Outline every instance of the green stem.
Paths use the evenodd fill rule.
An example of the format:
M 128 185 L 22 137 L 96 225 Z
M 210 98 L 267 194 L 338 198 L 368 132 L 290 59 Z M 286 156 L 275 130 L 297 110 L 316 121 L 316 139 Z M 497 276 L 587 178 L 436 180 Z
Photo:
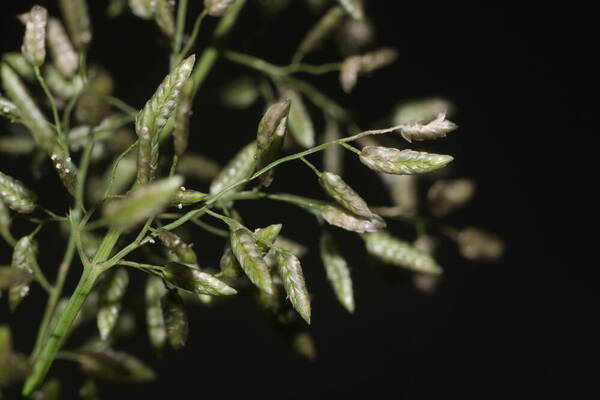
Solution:
M 186 16 L 187 12 L 188 0 L 180 0 L 178 4 L 177 14 L 176 27 L 173 43 L 172 51 L 171 64 L 171 69 L 175 67 L 176 64 L 175 59 L 179 53 L 181 48 L 182 40 L 185 29 Z
M 184 48 L 182 51 L 177 50 L 177 55 L 173 59 L 172 68 L 178 64 L 189 52 L 193 46 L 196 40 L 199 33 L 199 30 L 203 21 L 207 14 L 206 10 L 203 10 L 198 16 L 195 21 L 192 32 L 189 39 L 188 39 Z
M 253 56 L 229 50 L 224 52 L 223 56 L 229 60 L 257 70 L 276 78 L 286 76 L 297 73 L 305 73 L 315 75 L 320 75 L 335 71 L 339 71 L 341 67 L 341 63 L 330 63 L 319 65 L 296 63 L 285 66 L 278 66 Z
M 304 157 L 300 157 L 301 161 L 309 167 L 317 176 L 317 177 L 321 177 L 322 173 L 320 172 L 318 168 L 317 168 L 310 162 Z
M 22 393 L 24 398 L 29 398 L 44 380 L 46 375 L 75 320 L 80 310 L 92 289 L 101 272 L 98 268 L 89 267 L 84 269 L 82 276 L 73 294 L 70 298 L 65 309 L 60 316 L 52 333 L 45 344 L 43 349 L 36 361 L 33 367 L 32 373 L 25 383 Z
M 40 69 L 37 65 L 34 69 L 36 77 L 38 81 L 50 103 L 51 108 L 53 116 L 55 128 L 59 136 L 64 143 L 66 143 L 66 138 L 62 130 L 62 126 L 55 100 L 45 81 L 45 80 L 41 74 Z
M 224 17 L 222 17 L 213 34 L 212 44 L 203 51 L 194 68 L 191 77 L 193 84 L 192 99 L 197 92 L 199 88 L 218 59 L 219 53 L 218 48 L 233 27 L 246 1 L 247 0 L 237 0 L 231 7 Z M 174 118 L 171 117 L 160 133 L 160 139 L 161 143 L 165 141 L 171 133 L 174 127 Z

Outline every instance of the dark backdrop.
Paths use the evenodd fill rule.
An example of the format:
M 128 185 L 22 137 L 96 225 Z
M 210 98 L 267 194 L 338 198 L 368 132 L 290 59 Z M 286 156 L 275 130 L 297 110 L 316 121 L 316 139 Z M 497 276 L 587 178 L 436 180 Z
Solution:
M 358 310 L 352 317 L 339 307 L 329 291 L 315 253 L 304 260 L 308 283 L 315 295 L 312 331 L 320 356 L 312 364 L 293 354 L 261 314 L 245 298 L 213 310 L 193 308 L 189 345 L 178 353 L 170 353 L 157 363 L 142 334 L 122 344 L 155 366 L 162 378 L 156 383 L 142 387 L 104 387 L 106 398 L 140 397 L 161 399 L 168 391 L 176 398 L 212 397 L 311 398 L 335 399 L 353 397 L 430 398 L 441 395 L 489 398 L 587 397 L 595 388 L 598 328 L 593 322 L 598 297 L 596 261 L 588 256 L 594 233 L 583 233 L 581 226 L 592 225 L 592 198 L 584 195 L 592 165 L 591 135 L 596 128 L 592 116 L 594 72 L 591 57 L 594 49 L 591 14 L 578 4 L 535 7 L 413 2 L 369 1 L 368 13 L 377 24 L 380 43 L 400 49 L 399 63 L 361 82 L 352 96 L 343 97 L 334 78 L 319 80 L 319 85 L 347 106 L 359 111 L 363 124 L 384 118 L 398 100 L 437 94 L 447 97 L 459 107 L 455 119 L 461 129 L 436 147 L 455 155 L 453 174 L 476 178 L 479 195 L 469 207 L 450 220 L 456 225 L 474 224 L 499 233 L 509 243 L 509 251 L 499 264 L 485 265 L 463 261 L 452 249 L 440 255 L 446 274 L 439 291 L 428 297 L 414 291 L 406 274 L 390 281 L 380 268 L 371 267 L 353 236 L 340 235 L 353 267 Z M 103 2 L 93 2 L 95 40 L 89 59 L 113 70 L 120 86 L 116 95 L 140 107 L 166 71 L 165 56 L 154 27 L 129 16 L 110 21 L 102 14 Z M 242 69 L 220 61 L 199 93 L 194 112 L 194 146 L 224 163 L 240 145 L 253 136 L 261 107 L 239 113 L 221 107 L 212 100 L 219 87 Z M 263 25 L 252 10 L 243 16 L 230 46 L 283 64 L 310 22 L 308 13 L 298 4 L 272 24 Z M 287 234 L 315 248 L 318 226 L 306 223 L 304 213 L 271 203 L 267 206 L 244 206 L 242 210 L 253 225 L 285 221 Z M 0 4 L 0 50 L 18 50 L 22 28 L 12 15 L 30 8 L 30 0 Z M 9 321 L 27 332 L 15 340 L 22 350 L 30 348 L 41 305 L 32 300 L 11 317 L 4 302 L 0 306 L 0 322 Z M 297 185 L 318 196 L 319 189 L 306 169 L 300 165 L 281 168 L 280 175 L 295 178 L 276 183 L 276 189 L 294 191 Z M 351 178 L 370 201 L 379 201 L 384 195 L 364 168 L 350 165 Z M 66 379 L 81 380 L 77 370 L 63 363 L 59 375 Z M 197 245 L 203 259 L 214 260 L 219 250 Z M 16 172 L 19 161 L 1 159 L 2 168 Z M 201 29 L 205 38 L 212 26 L 212 20 Z M 325 50 L 322 59 L 338 57 Z M 50 261 L 61 255 L 46 253 Z

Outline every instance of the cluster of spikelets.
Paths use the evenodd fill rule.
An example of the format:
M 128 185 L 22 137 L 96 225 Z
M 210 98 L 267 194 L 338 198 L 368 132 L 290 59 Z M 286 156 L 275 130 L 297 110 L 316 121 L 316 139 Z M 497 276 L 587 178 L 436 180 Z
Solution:
M 220 41 L 234 23 L 246 0 L 207 0 L 187 42 L 184 37 L 186 0 L 179 3 L 178 17 L 170 0 L 111 0 L 108 13 L 117 17 L 128 5 L 134 16 L 153 21 L 172 42 L 171 70 L 140 111 L 111 96 L 114 84 L 109 73 L 99 66 L 86 66 L 85 52 L 93 37 L 85 0 L 60 0 L 65 26 L 39 5 L 19 17 L 26 28 L 20 53 L 5 54 L 0 69 L 4 94 L 0 96 L 0 114 L 12 122 L 13 135 L 0 137 L 0 151 L 12 154 L 34 154 L 33 173 L 42 174 L 45 154 L 73 199 L 68 216 L 59 216 L 38 204 L 36 193 L 14 178 L 0 171 L 0 234 L 13 249 L 10 267 L 0 267 L 0 290 L 7 290 L 10 307 L 14 311 L 35 282 L 48 292 L 50 300 L 34 350 L 29 358 L 13 350 L 9 328 L 0 326 L 0 387 L 27 379 L 24 394 L 28 396 L 37 390 L 70 330 L 95 317 L 100 337 L 64 354 L 95 379 L 142 382 L 154 378 L 154 373 L 135 357 L 111 349 L 116 340 L 131 329 L 131 316 L 122 311 L 122 300 L 129 284 L 128 266 L 148 273 L 145 296 L 148 337 L 156 349 L 184 347 L 189 330 L 185 307 L 188 302 L 212 303 L 216 297 L 234 295 L 242 290 L 254 293 L 257 303 L 285 327 L 296 350 L 308 357 L 314 357 L 314 346 L 297 315 L 310 324 L 311 303 L 300 260 L 307 248 L 281 235 L 282 224 L 249 229 L 235 209 L 235 202 L 250 199 L 283 201 L 305 209 L 323 226 L 319 249 L 325 272 L 340 303 L 351 313 L 355 307 L 351 271 L 329 225 L 360 234 L 367 252 L 379 261 L 414 271 L 417 286 L 429 291 L 443 270 L 433 257 L 436 240 L 425 231 L 435 229 L 455 240 L 465 258 L 493 260 L 503 252 L 500 240 L 476 228 L 457 230 L 438 221 L 471 199 L 475 185 L 468 179 L 438 180 L 429 188 L 426 204 L 435 227 L 420 216 L 416 175 L 437 171 L 453 161 L 451 156 L 380 145 L 379 135 L 392 134 L 411 143 L 442 138 L 458 127 L 445 117 L 453 111 L 448 102 L 435 98 L 406 103 L 396 109 L 392 128 L 355 132 L 350 136 L 342 136 L 342 128 L 353 126 L 349 113 L 310 84 L 292 76 L 296 73 L 321 74 L 338 71 L 342 91 L 352 92 L 360 77 L 395 61 L 396 51 L 386 48 L 361 53 L 374 34 L 360 0 L 307 1 L 323 14 L 301 41 L 289 65 L 282 67 L 232 50 L 221 53 L 229 60 L 246 66 L 271 79 L 266 90 L 247 77 L 233 81 L 221 93 L 224 104 L 244 109 L 266 93 L 267 108 L 258 124 L 256 139 L 246 145 L 222 168 L 209 159 L 188 151 L 189 121 L 195 93 L 215 60 L 216 48 L 208 47 L 199 63 L 190 52 L 204 16 L 222 17 L 213 37 Z M 392 207 L 372 207 L 342 178 L 342 149 L 356 153 L 359 161 L 378 174 L 394 202 Z M 305 163 L 315 175 L 328 201 L 268 191 L 278 165 L 295 160 Z M 50 223 L 58 223 L 70 241 L 54 285 L 49 282 L 37 261 L 36 233 Z M 226 240 L 218 271 L 202 268 L 183 227 L 193 224 Z M 301 62 L 335 34 L 348 57 L 342 62 L 315 66 Z M 404 241 L 387 232 L 385 218 L 403 219 L 415 224 L 420 232 L 415 242 Z M 75 253 L 86 271 L 70 300 L 60 292 Z M 11 233 L 11 211 L 25 215 L 34 213 L 32 233 L 15 240 Z M 317 136 L 306 99 L 324 113 L 326 124 L 322 138 Z M 208 193 L 184 188 L 184 176 L 193 181 L 210 181 Z M 56 398 L 58 382 L 50 381 L 37 392 L 45 399 Z M 260 1 L 257 5 L 272 13 L 280 12 L 286 1 Z M 147 250 L 147 264 L 127 259 L 127 255 L 140 248 Z M 306 159 L 323 150 L 323 171 Z M 148 247 L 157 240 L 165 251 L 161 257 Z M 28 87 L 37 83 L 45 97 L 33 96 Z M 92 380 L 81 391 L 92 397 L 96 389 Z M 202 219 L 207 216 L 225 224 L 226 231 Z M 135 238 L 125 246 L 117 240 L 133 233 Z M 303 151 L 281 156 L 295 145 Z M 49 120 L 39 105 L 46 105 L 52 116 Z M 166 154 L 171 160 L 170 169 L 163 168 Z M 173 137 L 173 153 L 166 140 Z M 361 150 L 348 143 L 359 142 Z M 98 234 L 108 227 L 105 237 Z

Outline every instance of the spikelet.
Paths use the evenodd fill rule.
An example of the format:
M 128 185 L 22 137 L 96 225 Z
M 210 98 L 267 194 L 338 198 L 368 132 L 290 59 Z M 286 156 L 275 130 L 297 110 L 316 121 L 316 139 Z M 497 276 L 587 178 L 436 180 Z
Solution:
M 204 0 L 204 4 L 206 12 L 210 15 L 214 17 L 220 17 L 224 15 L 232 4 L 233 4 L 235 0 Z
M 75 196 L 77 179 L 77 169 L 69 155 L 65 152 L 61 146 L 57 143 L 53 148 L 50 154 L 50 159 L 62 182 L 71 195 Z
M 430 140 L 445 137 L 449 133 L 457 129 L 459 127 L 452 122 L 446 119 L 446 115 L 443 113 L 439 113 L 435 119 L 428 123 L 424 124 L 415 121 L 405 124 L 401 129 L 401 134 L 403 138 L 409 142 L 416 141 Z
M 146 320 L 148 335 L 151 343 L 155 349 L 160 350 L 164 347 L 167 337 L 165 322 L 162 309 L 161 298 L 166 292 L 163 280 L 156 276 L 148 276 L 145 290 L 146 312 Z
M 190 244 L 185 243 L 179 236 L 174 233 L 164 229 L 158 229 L 157 231 L 158 237 L 165 247 L 171 252 L 182 262 L 186 264 L 197 264 L 197 257 Z
M 341 175 L 343 170 L 343 148 L 340 146 L 330 146 L 323 151 L 323 166 L 325 170 Z M 329 142 L 341 138 L 341 133 L 338 124 L 333 120 L 327 117 L 323 142 Z
M 69 99 L 76 96 L 83 90 L 84 86 L 83 79 L 79 76 L 75 76 L 70 79 L 65 78 L 58 70 L 51 65 L 49 65 L 44 68 L 44 76 L 47 84 L 51 91 L 59 97 L 63 99 Z
M 134 15 L 140 18 L 145 19 L 150 19 L 154 16 L 156 9 L 156 0 L 128 0 L 129 7 Z
M 149 184 L 143 185 L 130 192 L 126 198 L 111 201 L 106 203 L 104 207 L 104 216 L 108 224 L 113 228 L 125 231 L 162 211 L 170 202 L 176 192 L 183 182 L 182 178 L 178 176 L 161 179 Z
M 3 54 L 2 59 L 9 66 L 15 71 L 23 78 L 28 81 L 32 81 L 35 80 L 35 73 L 33 67 L 21 53 L 13 52 Z
M 177 173 L 186 177 L 186 179 L 195 179 L 203 181 L 209 181 L 217 176 L 221 168 L 217 162 L 204 156 L 187 152 L 179 160 L 177 167 Z
M 300 94 L 296 91 L 287 87 L 282 94 L 284 97 L 291 100 L 291 106 L 289 112 L 289 128 L 295 141 L 303 148 L 309 148 L 314 146 L 315 142 L 315 132 L 312 120 Z
M 9 211 L 7 207 L 2 199 L 2 197 L 0 197 L 0 234 L 2 234 L 2 236 L 6 236 L 10 233 L 11 219 Z
M 253 141 L 241 149 L 218 174 L 211 183 L 209 192 L 215 194 L 220 192 L 227 187 L 250 177 L 254 170 L 255 166 L 256 142 Z
M 334 6 L 325 14 L 319 20 L 307 33 L 299 45 L 294 58 L 296 62 L 299 61 L 306 55 L 321 47 L 323 43 L 339 25 L 345 16 L 344 10 L 338 6 Z
M 166 328 L 167 336 L 172 347 L 177 350 L 185 346 L 187 340 L 189 328 L 189 322 L 183 301 L 176 290 L 172 290 L 162 297 L 161 302 L 162 311 Z
M 231 108 L 242 109 L 249 107 L 259 98 L 260 94 L 254 79 L 250 77 L 243 77 L 241 78 L 232 80 L 222 87 L 219 93 L 219 98 L 223 104 Z
M 32 275 L 37 265 L 37 243 L 33 240 L 31 236 L 24 236 L 16 242 L 13 252 L 11 266 L 13 268 Z M 28 293 L 30 288 L 28 283 L 21 283 L 11 287 L 9 291 L 9 303 L 11 311 L 14 311 Z
M 215 296 L 220 295 L 235 295 L 237 291 L 212 275 L 201 271 L 197 268 L 174 262 L 170 262 L 164 266 L 161 277 L 170 283 L 181 289 L 196 293 Z
M 29 62 L 31 64 L 38 67 L 44 63 L 46 55 L 46 49 L 45 45 L 46 37 L 46 28 L 48 16 L 47 10 L 45 8 L 38 5 L 34 5 L 26 16 L 25 22 L 26 26 L 23 42 L 21 49 L 23 55 Z
M 391 48 L 382 48 L 365 54 L 348 57 L 342 64 L 340 71 L 340 82 L 343 89 L 346 93 L 350 93 L 356 85 L 359 76 L 387 66 L 392 63 L 397 59 L 398 55 L 396 50 Z
M 365 232 L 374 232 L 385 228 L 387 223 L 378 215 L 374 214 L 369 218 L 363 218 L 355 215 L 336 205 L 326 205 L 321 208 L 320 216 L 331 225 L 337 226 L 346 230 L 362 233 Z
M 363 0 L 338 0 L 338 2 L 351 17 L 356 20 L 360 20 L 364 18 Z
M 169 0 L 155 0 L 156 3 L 155 18 L 157 24 L 164 34 L 170 37 L 174 36 L 175 32 L 175 20 L 173 6 L 172 2 Z
M 263 258 L 259 247 L 256 241 L 249 232 L 240 227 L 231 233 L 231 246 L 234 254 L 240 265 L 251 282 L 267 294 L 273 294 L 273 285 L 270 273 L 268 267 Z
M 264 114 L 259 123 L 257 133 L 256 167 L 257 170 L 265 166 L 277 158 L 283 145 L 287 126 L 288 114 L 290 111 L 290 101 L 286 99 L 278 102 L 270 106 Z
M 175 111 L 175 126 L 173 132 L 175 154 L 180 157 L 184 154 L 188 146 L 189 127 L 193 96 L 193 83 L 189 80 L 182 88 L 180 99 Z
M 30 131 L 36 143 L 42 148 L 47 151 L 52 149 L 55 139 L 55 135 L 50 125 L 33 100 L 28 91 L 14 71 L 7 65 L 2 63 L 0 67 L 0 73 L 2 77 L 2 83 L 7 95 L 17 107 L 20 119 L 27 127 Z
M 75 351 L 71 353 L 75 359 L 79 362 L 83 371 L 88 375 L 94 378 L 101 380 L 118 383 L 143 383 L 153 380 L 156 376 L 153 370 L 151 369 L 138 359 L 127 353 L 117 351 L 110 349 L 102 349 L 104 350 L 82 351 Z
M 57 69 L 64 77 L 69 78 L 73 76 L 77 70 L 79 62 L 77 55 L 65 30 L 61 22 L 55 18 L 50 18 L 48 21 L 47 37 L 49 50 Z
M 488 261 L 493 261 L 499 259 L 503 254 L 505 250 L 505 246 L 502 240 L 496 236 L 478 228 L 468 227 L 461 230 L 458 235 L 457 241 L 461 254 L 466 258 L 471 260 Z
M 208 195 L 205 193 L 193 190 L 189 190 L 182 186 L 175 194 L 171 201 L 171 205 L 178 206 L 176 207 L 181 208 L 185 205 L 190 205 L 195 204 L 204 200 Z
M 300 262 L 296 256 L 289 252 L 283 251 L 278 251 L 278 270 L 282 280 L 287 296 L 294 308 L 307 323 L 310 324 L 311 314 L 310 297 L 306 285 Z
M 372 217 L 372 213 L 367 204 L 339 175 L 325 171 L 319 176 L 319 182 L 326 192 L 330 196 L 339 204 L 346 209 L 356 215 L 368 219 Z
M 121 300 L 125 292 L 129 282 L 129 278 L 127 270 L 123 268 L 116 268 L 107 275 L 109 275 L 104 282 L 100 294 L 100 303 L 97 315 L 97 325 L 101 340 L 106 341 L 109 337 L 116 325 L 121 308 Z
M 410 244 L 391 236 L 388 232 L 382 231 L 383 232 L 367 233 L 362 236 L 366 245 L 367 252 L 384 262 L 422 273 L 437 274 L 441 274 L 441 268 L 431 256 L 418 250 Z
M 453 180 L 438 180 L 432 185 L 427 194 L 428 205 L 432 214 L 439 217 L 449 214 L 469 201 L 473 196 L 475 192 L 475 185 L 473 181 L 469 179 L 457 179 Z
M 60 0 L 59 5 L 69 33 L 72 42 L 76 49 L 80 51 L 85 50 L 91 41 L 92 37 L 91 27 L 86 0 Z
M 138 136 L 138 169 L 137 182 L 140 184 L 146 183 L 154 179 L 158 165 L 159 133 L 176 107 L 179 97 L 182 88 L 191 73 L 196 57 L 192 55 L 180 63 L 161 83 L 152 97 L 138 114 L 136 120 L 136 132 Z
M 339 302 L 350 312 L 354 312 L 355 307 L 354 303 L 353 286 L 349 268 L 346 260 L 335 244 L 333 237 L 329 232 L 323 231 L 320 240 L 320 256 L 326 271 L 327 277 Z
M 5 173 L 0 172 L 0 198 L 9 208 L 20 213 L 31 213 L 35 208 L 35 203 L 34 203 L 36 196 L 19 181 L 16 179 L 4 174 Z
M 445 166 L 453 160 L 453 156 L 414 151 L 409 149 L 401 150 L 393 148 L 374 146 L 366 146 L 361 150 L 360 160 L 363 164 L 373 170 L 390 174 L 403 175 L 421 174 L 439 169 Z

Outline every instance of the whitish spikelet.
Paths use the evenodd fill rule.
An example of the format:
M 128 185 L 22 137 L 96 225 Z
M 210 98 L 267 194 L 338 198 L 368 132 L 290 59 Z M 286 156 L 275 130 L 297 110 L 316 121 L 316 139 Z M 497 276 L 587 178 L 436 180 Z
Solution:
M 195 56 L 193 55 L 183 61 L 165 78 L 151 98 L 144 107 L 138 114 L 136 120 L 136 132 L 138 136 L 138 171 L 137 182 L 141 184 L 146 183 L 154 179 L 158 165 L 159 145 L 159 132 L 165 124 L 178 103 L 180 93 L 192 70 L 195 60 Z
M 288 115 L 290 112 L 290 101 L 286 99 L 278 102 L 270 106 L 264 114 L 259 123 L 256 144 L 257 142 L 256 163 L 256 169 L 260 169 L 276 159 L 282 148 L 287 126 Z
M 387 223 L 378 215 L 374 214 L 369 218 L 363 218 L 355 215 L 336 205 L 326 205 L 321 208 L 321 215 L 325 221 L 332 225 L 337 226 L 346 230 L 362 233 L 365 232 L 374 232 L 385 228 Z
M 11 267 L 19 270 L 28 274 L 32 274 L 37 265 L 36 255 L 37 253 L 37 243 L 29 236 L 24 236 L 16 242 L 13 252 L 11 264 Z M 28 295 L 30 287 L 28 283 L 23 283 L 12 286 L 9 291 L 9 304 L 12 311 L 20 304 L 24 297 Z
M 467 259 L 483 261 L 493 261 L 498 259 L 503 255 L 505 248 L 503 241 L 495 235 L 480 229 L 472 227 L 468 227 L 460 231 L 457 240 L 461 254 Z
M 392 63 L 397 59 L 398 55 L 396 49 L 387 48 L 383 48 L 365 54 L 352 56 L 346 59 L 342 64 L 340 71 L 340 82 L 343 89 L 346 93 L 350 93 L 356 85 L 359 76 L 384 67 Z
M 240 150 L 219 173 L 212 182 L 210 186 L 210 193 L 215 194 L 220 192 L 227 187 L 233 184 L 241 181 L 251 176 L 255 166 L 256 142 L 253 141 Z
M 172 37 L 175 33 L 175 20 L 173 6 L 171 0 L 155 0 L 156 4 L 155 18 L 158 25 L 165 35 Z
M 60 145 L 56 144 L 50 154 L 50 159 L 62 182 L 71 195 L 75 196 L 77 180 L 77 168 L 72 161 L 71 157 L 66 153 Z
M 161 302 L 162 311 L 164 318 L 168 338 L 171 345 L 176 350 L 184 347 L 187 341 L 189 326 L 188 318 L 182 298 L 178 294 L 176 290 L 172 290 L 162 297 Z
M 85 50 L 91 41 L 92 37 L 91 27 L 86 0 L 60 0 L 59 5 L 73 44 L 77 50 Z
M 336 28 L 338 28 L 345 15 L 344 10 L 338 6 L 334 6 L 309 30 L 299 45 L 296 51 L 295 60 L 299 61 L 306 55 L 321 47 L 324 42 Z
M 339 204 L 351 212 L 360 217 L 363 217 L 368 219 L 372 217 L 372 213 L 367 204 L 339 175 L 327 171 L 320 174 L 319 181 L 321 185 L 330 196 Z
M 0 73 L 2 77 L 2 83 L 7 95 L 17 107 L 20 119 L 27 127 L 30 131 L 36 142 L 40 147 L 47 151 L 52 149 L 55 139 L 55 135 L 51 127 L 33 100 L 28 91 L 14 71 L 7 65 L 2 63 L 0 67 Z
M 308 324 L 310 324 L 311 312 L 310 299 L 299 259 L 291 253 L 281 250 L 278 254 L 278 269 L 288 298 L 296 310 Z
M 147 281 L 145 290 L 146 310 L 146 321 L 149 339 L 151 343 L 157 350 L 161 350 L 164 346 L 167 336 L 165 323 L 161 303 L 161 298 L 166 292 L 164 284 L 161 278 L 154 276 L 149 276 Z
M 46 55 L 45 41 L 46 39 L 46 29 L 48 14 L 46 9 L 38 5 L 34 5 L 30 11 L 26 16 L 26 28 L 24 36 L 23 43 L 21 50 L 25 58 L 33 65 L 38 67 L 44 63 Z
M 176 192 L 184 180 L 178 176 L 161 179 L 149 184 L 143 185 L 130 192 L 126 198 L 110 201 L 104 207 L 104 216 L 109 225 L 116 229 L 127 230 L 162 211 L 170 202 Z
M 212 295 L 235 295 L 237 291 L 212 275 L 201 271 L 197 268 L 174 262 L 166 264 L 162 273 L 162 277 L 170 283 L 182 289 L 199 294 Z
M 11 209 L 20 213 L 31 213 L 35 208 L 35 195 L 19 181 L 1 172 L 0 173 L 0 197 L 5 204 Z
M 208 14 L 214 17 L 220 17 L 224 15 L 232 4 L 233 4 L 235 0 L 204 0 L 204 5 L 206 10 Z
M 24 56 L 20 53 L 14 52 L 9 52 L 11 53 L 6 53 L 2 56 L 2 60 L 7 64 L 23 78 L 29 81 L 35 80 L 35 73 L 33 68 Z
M 121 300 L 125 292 L 129 282 L 128 272 L 123 268 L 117 268 L 110 272 L 108 278 L 104 281 L 100 296 L 100 304 L 97 316 L 97 326 L 102 340 L 107 340 L 114 328 L 118 319 L 121 308 Z
M 441 274 L 441 268 L 431 256 L 418 250 L 410 244 L 396 238 L 385 232 L 376 232 L 374 233 L 367 233 L 362 236 L 365 242 L 368 253 L 387 263 L 423 273 L 437 274 Z
M 156 0 L 129 0 L 128 3 L 131 10 L 134 15 L 143 19 L 150 19 L 154 16 L 156 9 Z
M 434 120 L 426 124 L 415 122 L 408 123 L 401 128 L 401 136 L 409 142 L 416 141 L 430 140 L 445 137 L 449 133 L 457 129 L 457 125 L 446 119 L 445 113 L 440 113 Z
M 44 68 L 44 76 L 50 90 L 59 97 L 65 99 L 69 99 L 81 93 L 84 87 L 83 79 L 79 76 L 75 76 L 70 79 L 66 78 L 56 69 L 53 66 L 49 65 Z
M 180 261 L 187 264 L 197 264 L 197 257 L 190 244 L 185 243 L 178 235 L 174 233 L 164 229 L 158 229 L 157 232 L 159 238 L 163 245 L 170 251 L 177 256 Z
M 249 232 L 242 228 L 232 231 L 231 238 L 231 244 L 233 252 L 240 265 L 252 283 L 268 294 L 273 293 L 273 285 L 270 273 L 268 267 L 263 258 L 259 247 L 256 241 Z
M 453 156 L 414 151 L 409 149 L 401 150 L 393 148 L 374 146 L 366 146 L 361 150 L 360 161 L 366 166 L 376 171 L 390 174 L 403 175 L 421 174 L 439 169 L 445 166 L 453 160 Z
M 68 78 L 72 77 L 77 70 L 79 62 L 77 55 L 61 22 L 55 18 L 50 18 L 48 22 L 47 38 L 49 50 L 57 69 L 63 76 Z
M 338 0 L 338 2 L 344 9 L 353 19 L 360 20 L 364 18 L 364 13 L 363 4 L 362 0 Z
M 354 312 L 355 305 L 354 304 L 353 285 L 349 268 L 346 260 L 337 247 L 331 234 L 326 231 L 321 234 L 320 245 L 320 256 L 326 271 L 327 277 L 339 302 L 350 312 Z
M 189 128 L 193 96 L 193 85 L 191 81 L 187 81 L 185 85 L 183 86 L 180 99 L 175 111 L 175 126 L 173 132 L 175 154 L 180 157 L 184 154 L 188 146 Z
M 443 216 L 448 214 L 465 204 L 472 198 L 475 192 L 475 185 L 473 181 L 469 179 L 457 179 L 453 180 L 440 180 L 432 185 L 427 194 L 428 204 L 429 208 L 433 215 L 438 216 Z
M 315 132 L 313 122 L 300 94 L 294 90 L 289 88 L 283 91 L 282 95 L 291 100 L 291 105 L 289 113 L 289 127 L 295 141 L 303 148 L 309 148 L 314 146 L 315 142 Z

